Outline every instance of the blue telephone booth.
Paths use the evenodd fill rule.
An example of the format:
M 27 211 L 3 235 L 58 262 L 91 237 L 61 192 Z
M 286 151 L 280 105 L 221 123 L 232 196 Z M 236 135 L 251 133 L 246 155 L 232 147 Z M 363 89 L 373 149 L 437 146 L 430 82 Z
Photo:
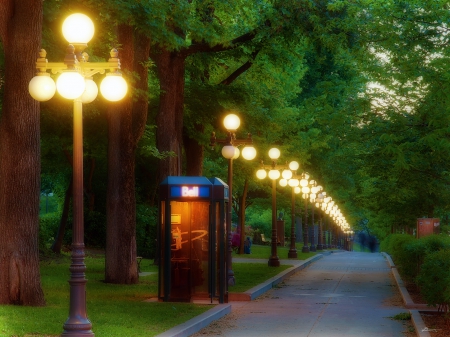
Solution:
M 158 236 L 160 251 L 159 278 L 158 299 L 165 301 L 192 301 L 198 299 L 205 299 L 216 300 L 223 304 L 226 285 L 226 275 L 225 260 L 226 242 L 225 238 L 226 210 L 228 199 L 228 186 L 218 178 L 171 176 L 165 179 L 160 185 L 160 193 Z

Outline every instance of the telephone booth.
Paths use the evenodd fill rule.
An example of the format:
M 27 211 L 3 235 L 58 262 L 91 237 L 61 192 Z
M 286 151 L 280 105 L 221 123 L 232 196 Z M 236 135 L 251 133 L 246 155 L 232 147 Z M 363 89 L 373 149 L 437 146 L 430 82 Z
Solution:
M 225 259 L 225 241 L 226 206 L 228 202 L 228 186 L 217 178 L 169 176 L 160 184 L 160 196 L 158 234 L 160 246 L 159 283 L 158 296 L 161 301 L 180 301 L 187 302 L 199 299 L 205 299 L 216 300 L 223 304 L 224 298 L 226 276 Z

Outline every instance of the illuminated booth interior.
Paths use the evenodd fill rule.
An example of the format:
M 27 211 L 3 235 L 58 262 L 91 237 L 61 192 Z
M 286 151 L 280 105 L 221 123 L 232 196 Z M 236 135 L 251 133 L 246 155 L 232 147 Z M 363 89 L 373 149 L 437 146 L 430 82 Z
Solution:
M 201 299 L 207 299 L 223 303 L 226 286 L 226 273 L 225 262 L 226 242 L 225 238 L 226 208 L 228 201 L 228 186 L 218 178 L 172 176 L 167 178 L 160 184 L 160 196 L 158 234 L 160 249 L 159 279 L 158 298 L 164 301 L 191 301 Z

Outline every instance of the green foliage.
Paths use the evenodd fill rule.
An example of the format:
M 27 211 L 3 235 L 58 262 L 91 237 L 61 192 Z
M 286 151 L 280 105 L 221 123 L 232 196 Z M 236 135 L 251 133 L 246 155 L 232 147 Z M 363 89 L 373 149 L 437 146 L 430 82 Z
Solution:
M 449 310 L 450 300 L 450 249 L 436 251 L 429 254 L 425 257 L 424 262 L 421 267 L 420 273 L 418 277 L 418 284 L 421 290 L 421 293 L 428 304 L 434 307 L 438 306 L 442 310 L 446 312 Z
M 405 320 L 406 321 L 411 319 L 411 314 L 408 312 L 402 312 L 404 313 L 400 313 L 392 317 L 392 319 L 397 320 L 401 320 L 401 321 Z
M 418 239 L 406 234 L 392 234 L 381 242 L 380 249 L 390 254 L 399 271 L 403 277 L 411 282 L 417 282 L 417 278 L 421 271 L 422 265 L 427 256 L 441 250 L 450 250 L 450 237 L 441 235 L 430 235 Z
M 156 246 L 157 232 L 157 209 L 154 207 L 149 207 L 146 205 L 138 204 L 136 211 L 136 233 L 137 255 L 146 258 L 155 258 L 156 254 L 157 244 Z
M 386 252 L 391 256 L 399 271 L 402 275 L 409 276 L 414 273 L 413 271 L 417 266 L 417 260 L 411 260 L 410 257 L 405 247 L 410 243 L 416 240 L 413 236 L 406 234 L 390 234 L 386 239 L 381 242 L 380 247 L 380 251 Z
M 104 213 L 95 211 L 86 211 L 84 215 L 85 233 L 85 245 L 92 247 L 105 247 L 106 243 L 106 216 Z
M 39 219 L 39 249 L 41 254 L 47 253 L 54 240 L 56 234 L 59 226 L 60 217 L 58 213 L 46 213 L 48 214 L 41 215 Z
M 258 230 L 267 237 L 271 237 L 272 221 L 272 212 L 271 208 L 263 209 L 257 208 L 253 208 L 248 209 L 247 214 L 246 225 L 251 226 L 254 230 Z

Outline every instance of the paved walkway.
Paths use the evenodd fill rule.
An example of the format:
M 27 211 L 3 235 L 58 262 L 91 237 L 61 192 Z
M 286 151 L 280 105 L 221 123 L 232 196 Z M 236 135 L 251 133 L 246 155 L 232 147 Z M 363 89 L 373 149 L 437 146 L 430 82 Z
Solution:
M 295 273 L 254 301 L 231 303 L 231 313 L 212 323 L 192 336 L 259 336 L 333 337 L 354 336 L 362 337 L 401 336 L 406 327 L 401 322 L 389 318 L 395 315 L 407 311 L 403 306 L 391 272 L 384 255 L 377 253 L 340 252 L 325 256 L 304 269 Z

